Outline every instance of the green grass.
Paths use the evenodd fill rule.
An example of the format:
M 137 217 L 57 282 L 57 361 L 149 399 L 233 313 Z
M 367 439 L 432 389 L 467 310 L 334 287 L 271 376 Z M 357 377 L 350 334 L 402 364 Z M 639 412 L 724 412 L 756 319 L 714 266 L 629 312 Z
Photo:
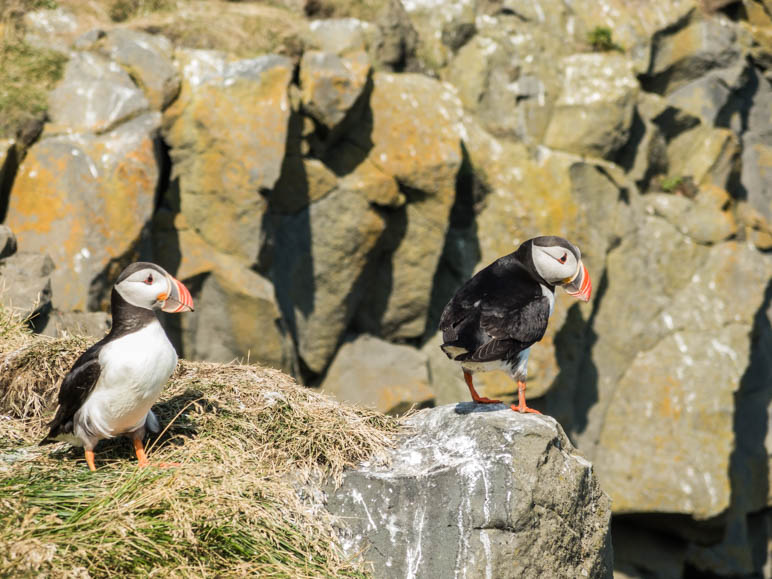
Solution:
M 30 120 L 42 118 L 47 109 L 47 96 L 49 91 L 61 77 L 67 57 L 57 52 L 31 47 L 23 41 L 23 15 L 30 10 L 57 8 L 57 3 L 52 0 L 6 0 L 0 3 L 0 138 L 14 137 L 19 129 Z
M 53 51 L 33 48 L 20 40 L 0 42 L 0 138 L 13 137 L 23 124 L 33 119 L 40 118 L 47 111 L 47 95 L 61 76 L 68 57 Z
M 611 28 L 603 26 L 597 26 L 587 33 L 587 41 L 592 49 L 597 52 L 618 51 L 622 51 L 622 47 L 617 44 L 613 41 L 613 34 Z
M 671 193 L 675 191 L 683 184 L 684 180 L 683 176 L 672 176 L 664 178 L 661 182 L 661 187 L 662 191 L 667 193 Z
M 366 577 L 358 563 L 345 559 L 333 539 L 332 519 L 313 498 L 300 498 L 296 489 L 318 486 L 323 479 L 339 480 L 345 467 L 379 455 L 400 427 L 397 420 L 372 411 L 347 407 L 297 384 L 282 372 L 265 368 L 182 361 L 154 409 L 165 431 L 145 443 L 151 467 L 139 470 L 129 440 L 122 438 L 100 442 L 96 450 L 97 473 L 88 472 L 82 450 L 63 443 L 38 447 L 52 413 L 59 380 L 89 341 L 77 337 L 54 339 L 30 335 L 23 325 L 0 308 L 0 483 L 0 576 L 68 576 L 81 569 L 92 577 L 132 576 L 187 577 L 242 576 L 281 577 Z M 180 463 L 176 468 L 160 468 L 160 462 Z

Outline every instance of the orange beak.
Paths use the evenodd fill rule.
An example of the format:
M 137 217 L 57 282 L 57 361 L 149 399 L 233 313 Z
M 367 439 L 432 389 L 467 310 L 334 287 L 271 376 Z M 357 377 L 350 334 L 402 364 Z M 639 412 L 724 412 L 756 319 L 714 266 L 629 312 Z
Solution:
M 167 275 L 170 288 L 168 294 L 162 294 L 158 296 L 159 301 L 163 301 L 164 305 L 161 307 L 162 311 L 170 313 L 180 313 L 194 310 L 192 297 L 188 289 L 178 280 L 171 275 Z
M 567 294 L 571 296 L 582 300 L 586 302 L 589 301 L 592 290 L 592 285 L 590 277 L 583 263 L 580 262 L 581 267 L 577 276 L 569 283 L 563 286 Z

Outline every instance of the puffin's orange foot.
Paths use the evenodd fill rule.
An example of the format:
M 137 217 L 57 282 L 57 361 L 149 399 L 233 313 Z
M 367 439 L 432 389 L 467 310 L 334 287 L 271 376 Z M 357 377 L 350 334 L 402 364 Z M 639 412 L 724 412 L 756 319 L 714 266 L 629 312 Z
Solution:
M 496 404 L 501 403 L 501 400 L 491 399 L 490 399 L 486 397 L 479 397 L 475 399 L 474 400 L 473 398 L 474 402 L 484 404 Z
M 176 462 L 161 462 L 156 465 L 158 469 L 159 468 L 177 468 L 182 466 L 182 463 Z
M 511 409 L 516 412 L 524 413 L 543 414 L 536 410 L 526 406 L 525 404 L 519 405 L 512 404 Z

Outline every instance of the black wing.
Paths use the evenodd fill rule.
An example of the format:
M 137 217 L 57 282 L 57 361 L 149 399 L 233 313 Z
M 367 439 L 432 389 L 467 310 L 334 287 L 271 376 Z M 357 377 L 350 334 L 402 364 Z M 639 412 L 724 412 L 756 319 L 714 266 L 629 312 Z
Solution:
M 503 258 L 477 274 L 459 290 L 443 312 L 439 326 L 443 333 L 443 350 L 453 359 L 483 362 L 511 357 L 541 339 L 545 333 L 550 312 L 550 300 L 544 294 L 540 284 L 518 263 Z
M 59 406 L 53 420 L 48 425 L 51 431 L 40 444 L 54 442 L 57 435 L 72 432 L 74 415 L 83 404 L 95 386 L 101 373 L 101 366 L 98 359 L 99 352 L 102 345 L 102 340 L 84 352 L 77 360 L 69 372 L 64 378 L 59 391 L 58 400 Z

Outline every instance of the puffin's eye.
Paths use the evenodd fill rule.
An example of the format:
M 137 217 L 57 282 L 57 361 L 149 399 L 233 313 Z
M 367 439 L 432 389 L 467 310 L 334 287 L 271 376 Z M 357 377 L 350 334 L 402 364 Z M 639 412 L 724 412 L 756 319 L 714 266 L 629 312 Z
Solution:
M 562 264 L 566 263 L 567 259 L 567 255 L 565 252 L 562 256 L 558 261 Z
M 154 279 L 152 274 L 149 274 L 145 280 L 144 281 L 145 284 L 150 285 L 153 283 Z

